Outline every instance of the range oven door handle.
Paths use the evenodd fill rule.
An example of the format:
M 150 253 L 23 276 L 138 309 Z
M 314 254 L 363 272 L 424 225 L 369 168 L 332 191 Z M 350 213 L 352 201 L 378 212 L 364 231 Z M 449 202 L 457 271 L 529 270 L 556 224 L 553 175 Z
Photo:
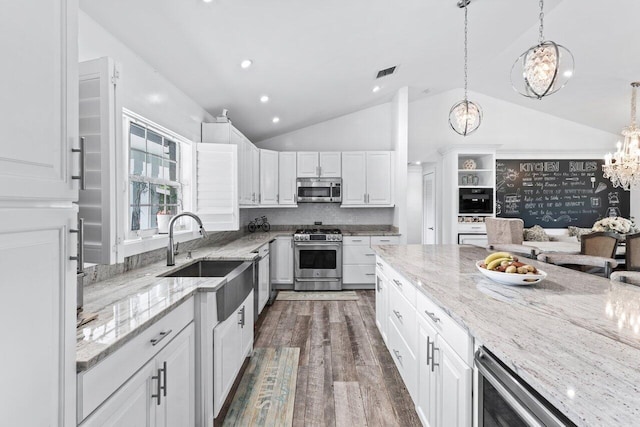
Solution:
M 342 280 L 338 278 L 337 278 L 295 278 L 295 281 L 302 282 L 338 282 Z
M 544 427 L 565 426 L 565 424 L 555 416 L 549 408 L 528 390 L 515 378 L 508 371 L 503 368 L 493 356 L 487 353 L 482 349 L 478 349 L 474 356 L 475 365 L 484 380 L 488 381 L 508 404 L 528 425 Z

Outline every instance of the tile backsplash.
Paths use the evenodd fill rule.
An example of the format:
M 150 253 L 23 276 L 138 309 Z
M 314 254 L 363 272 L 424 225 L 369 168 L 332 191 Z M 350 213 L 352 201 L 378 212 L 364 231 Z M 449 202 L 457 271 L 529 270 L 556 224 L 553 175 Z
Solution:
M 270 224 L 275 225 L 306 224 L 312 225 L 316 221 L 320 221 L 325 225 L 377 225 L 386 224 L 391 225 L 393 221 L 394 208 L 341 208 L 339 204 L 331 203 L 300 203 L 297 208 L 272 208 L 240 209 L 240 223 L 243 227 L 251 220 L 257 217 L 266 216 Z

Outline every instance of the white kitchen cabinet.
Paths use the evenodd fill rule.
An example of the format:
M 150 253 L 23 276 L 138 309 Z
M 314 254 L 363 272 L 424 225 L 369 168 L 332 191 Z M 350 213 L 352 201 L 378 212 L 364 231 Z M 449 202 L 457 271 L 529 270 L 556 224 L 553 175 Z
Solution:
M 341 177 L 341 152 L 297 152 L 297 177 L 329 177 L 333 178 L 337 177 Z
M 234 313 L 214 328 L 214 417 L 217 417 L 246 357 L 250 354 L 253 342 L 253 306 L 254 290 L 247 297 Z
M 254 195 L 253 200 L 253 205 L 260 205 L 260 191 L 261 193 L 260 184 L 260 150 L 254 144 L 250 144 L 252 158 L 251 161 L 252 179 L 251 184 L 252 194 Z
M 79 175 L 79 154 L 71 151 L 78 148 L 78 101 L 77 0 L 36 0 L 27 2 L 0 1 L 3 36 L 0 40 L 4 66 L 0 70 L 3 85 L 0 106 L 3 140 L 0 145 L 0 320 L 4 326 L 0 377 L 5 385 L 0 392 L 2 424 L 20 426 L 69 426 L 75 423 L 76 262 L 68 258 L 76 255 L 76 236 L 69 231 L 77 227 L 77 210 L 71 203 L 78 200 L 78 184 L 71 175 Z
M 196 213 L 202 220 L 205 230 L 210 231 L 230 231 L 239 229 L 237 154 L 237 149 L 236 145 L 226 144 L 195 143 L 196 159 L 194 195 Z
M 319 177 L 325 177 L 332 178 L 341 177 L 341 152 L 319 152 Z
M 343 284 L 350 288 L 371 289 L 375 283 L 375 254 L 371 247 L 373 245 L 398 244 L 399 240 L 398 236 L 344 236 L 343 241 Z
M 437 397 L 436 399 L 437 379 L 435 368 L 431 360 L 431 347 L 435 342 L 438 333 L 421 316 L 418 316 L 418 375 L 419 379 L 416 406 L 417 413 L 422 423 L 425 427 L 437 427 Z
M 274 284 L 293 284 L 294 268 L 294 257 L 293 238 L 290 234 L 289 236 L 277 236 L 270 252 L 270 270 L 271 282 Z
M 104 426 L 147 426 L 152 427 L 195 426 L 195 336 L 194 325 L 191 323 L 183 330 L 154 357 L 111 395 L 94 413 L 84 420 L 81 427 Z
M 387 295 L 389 285 L 386 277 L 383 272 L 383 265 L 379 263 L 376 267 L 376 298 L 375 302 L 376 320 L 376 325 L 378 328 L 385 343 L 387 342 L 387 325 L 388 299 Z
M 259 168 L 260 174 L 260 181 L 259 185 L 260 189 L 260 199 L 259 201 L 261 205 L 278 205 L 278 186 L 279 164 L 279 157 L 278 152 L 264 149 L 259 149 L 260 157 L 260 164 Z
M 258 314 L 260 314 L 268 301 L 270 292 L 270 245 L 268 243 L 259 248 L 258 252 L 261 258 L 258 264 Z
M 297 189 L 297 164 L 297 157 L 296 152 L 279 152 L 278 187 L 278 197 L 279 205 L 296 205 L 297 203 L 296 195 Z
M 472 234 L 466 233 L 464 234 L 458 234 L 458 244 L 473 245 L 482 247 L 486 247 L 488 244 L 487 234 Z
M 84 218 L 84 248 L 85 262 L 103 264 L 113 264 L 124 261 L 124 257 L 118 258 L 118 235 L 117 224 L 124 221 L 124 213 L 120 213 L 111 207 L 116 206 L 116 181 L 117 160 L 123 154 L 115 140 L 122 134 L 122 109 L 120 105 L 119 86 L 118 82 L 120 75 L 118 68 L 111 58 L 104 57 L 79 64 L 79 135 L 84 144 L 86 177 L 85 188 L 79 190 L 79 217 Z
M 472 368 L 465 363 L 439 334 L 435 344 L 436 359 L 438 364 L 435 369 L 440 369 L 436 392 L 439 417 L 438 426 L 467 427 L 472 424 L 472 396 L 470 392 L 472 388 Z
M 358 207 L 368 207 L 393 206 L 393 153 L 388 151 L 374 151 L 370 152 L 342 152 L 343 201 L 341 206 Z

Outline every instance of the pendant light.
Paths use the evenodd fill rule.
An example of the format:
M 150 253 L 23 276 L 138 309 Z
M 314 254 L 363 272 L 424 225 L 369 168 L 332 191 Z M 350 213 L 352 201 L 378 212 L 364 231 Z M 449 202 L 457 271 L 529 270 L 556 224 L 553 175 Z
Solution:
M 619 187 L 625 190 L 629 190 L 630 188 L 640 186 L 640 130 L 637 126 L 636 121 L 636 105 L 637 88 L 640 87 L 640 81 L 631 83 L 632 88 L 631 105 L 631 120 L 630 125 L 622 130 L 622 134 L 624 138 L 624 142 L 618 141 L 617 146 L 617 150 L 614 154 L 608 152 L 605 156 L 605 163 L 603 166 L 604 178 L 609 178 L 614 187 Z
M 556 92 L 565 86 L 573 75 L 574 69 L 574 59 L 572 53 L 565 47 L 549 40 L 544 40 L 544 0 L 539 0 L 540 11 L 539 16 L 539 37 L 538 44 L 530 48 L 517 58 L 512 67 L 511 74 L 511 82 L 514 89 L 522 95 L 531 98 L 541 99 Z
M 482 119 L 482 111 L 479 105 L 468 100 L 467 87 L 468 89 L 468 24 L 467 7 L 471 0 L 460 0 L 457 5 L 461 8 L 464 8 L 464 99 L 454 104 L 450 111 L 449 118 L 449 123 L 452 129 L 457 133 L 463 136 L 470 134 L 480 126 Z

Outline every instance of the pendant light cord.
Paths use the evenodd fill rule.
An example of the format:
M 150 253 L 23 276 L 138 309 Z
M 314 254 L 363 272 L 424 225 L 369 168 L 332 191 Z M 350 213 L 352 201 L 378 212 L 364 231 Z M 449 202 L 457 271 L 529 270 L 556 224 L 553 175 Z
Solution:
M 544 41 L 544 37 L 543 33 L 544 27 L 544 0 L 540 0 L 539 3 L 540 8 L 539 19 L 540 23 L 539 28 L 539 44 L 542 44 Z
M 467 1 L 463 0 L 464 4 L 464 99 L 466 103 L 468 100 L 467 92 L 468 82 L 468 50 L 467 46 L 468 42 L 467 29 L 468 25 L 467 8 Z

